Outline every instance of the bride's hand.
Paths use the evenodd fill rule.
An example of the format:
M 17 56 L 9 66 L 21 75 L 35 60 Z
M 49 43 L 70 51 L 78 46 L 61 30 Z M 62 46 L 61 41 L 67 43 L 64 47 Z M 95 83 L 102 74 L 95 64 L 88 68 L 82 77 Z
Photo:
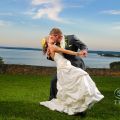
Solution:
M 82 51 L 78 52 L 78 56 L 82 57 L 86 57 L 87 55 L 87 51 L 85 50 L 80 50 Z
M 75 56 L 84 57 L 85 57 L 81 51 L 76 53 L 78 54 Z

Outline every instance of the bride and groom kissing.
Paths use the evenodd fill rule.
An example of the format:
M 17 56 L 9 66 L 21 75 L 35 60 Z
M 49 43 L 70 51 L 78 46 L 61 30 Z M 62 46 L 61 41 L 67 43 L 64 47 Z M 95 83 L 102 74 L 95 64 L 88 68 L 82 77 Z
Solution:
M 47 59 L 52 60 L 56 62 L 57 69 L 57 73 L 51 81 L 51 84 L 49 101 L 44 101 L 39 103 L 42 105 L 49 108 L 49 109 L 54 110 L 61 112 L 67 113 L 69 115 L 75 115 L 80 113 L 84 113 L 87 109 L 91 108 L 94 104 L 104 98 L 104 97 L 97 88 L 94 82 L 89 75 L 85 70 L 85 65 L 81 57 L 85 57 L 87 54 L 87 46 L 73 35 L 64 36 L 59 28 L 53 28 L 50 32 L 48 37 L 44 38 L 42 41 L 43 52 L 47 55 Z M 77 52 L 79 48 L 80 50 L 81 51 Z

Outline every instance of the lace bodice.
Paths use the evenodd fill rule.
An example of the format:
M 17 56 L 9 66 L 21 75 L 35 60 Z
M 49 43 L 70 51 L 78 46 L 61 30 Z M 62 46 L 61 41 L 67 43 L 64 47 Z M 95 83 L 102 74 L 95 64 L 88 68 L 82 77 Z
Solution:
M 70 61 L 65 58 L 64 57 L 61 53 L 55 53 L 54 60 L 56 62 L 57 66 L 57 68 L 65 68 L 63 67 L 71 66 L 71 65 Z

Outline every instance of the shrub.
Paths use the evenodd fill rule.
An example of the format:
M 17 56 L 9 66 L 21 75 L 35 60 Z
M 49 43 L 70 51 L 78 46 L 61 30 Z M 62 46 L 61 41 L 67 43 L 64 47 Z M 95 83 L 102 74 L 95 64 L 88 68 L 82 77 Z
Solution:
M 3 58 L 1 56 L 0 59 L 0 64 L 4 64 Z
M 118 62 L 114 62 L 110 63 L 110 69 L 119 69 L 120 71 L 120 61 L 116 61 Z

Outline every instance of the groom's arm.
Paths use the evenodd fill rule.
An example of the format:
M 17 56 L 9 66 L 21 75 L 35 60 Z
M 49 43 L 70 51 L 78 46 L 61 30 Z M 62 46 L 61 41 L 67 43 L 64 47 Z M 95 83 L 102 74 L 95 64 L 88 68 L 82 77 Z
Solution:
M 80 53 L 81 53 L 81 57 L 86 57 L 88 52 L 88 48 L 87 45 L 86 45 L 74 35 L 73 38 L 73 43 L 77 48 L 81 50 Z
M 78 38 L 74 35 L 73 34 L 73 38 L 71 39 L 73 39 L 73 43 L 78 49 L 83 50 L 88 50 L 88 48 L 86 44 L 84 43 Z

